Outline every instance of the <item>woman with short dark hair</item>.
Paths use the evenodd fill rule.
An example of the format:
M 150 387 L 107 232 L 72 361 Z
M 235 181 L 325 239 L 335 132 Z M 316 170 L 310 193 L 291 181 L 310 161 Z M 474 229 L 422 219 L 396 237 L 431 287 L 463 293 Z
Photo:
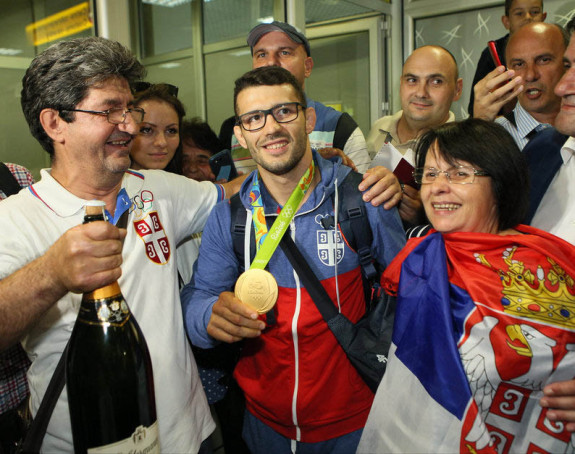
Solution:
M 425 237 L 411 239 L 383 274 L 382 283 L 386 291 L 398 297 L 392 345 L 386 373 L 376 396 L 357 452 L 526 452 L 543 448 L 547 452 L 564 452 L 570 445 L 571 435 L 562 422 L 552 422 L 539 402 L 546 384 L 573 378 L 575 361 L 575 248 L 558 237 L 520 223 L 526 211 L 529 186 L 526 163 L 511 136 L 496 124 L 470 118 L 462 122 L 447 124 L 426 133 L 417 146 L 415 180 L 421 184 L 421 196 L 426 214 L 433 227 Z
M 416 156 L 416 167 L 423 170 L 429 151 L 440 150 L 440 154 L 447 164 L 452 165 L 462 161 L 488 174 L 497 209 L 497 223 L 500 230 L 505 230 L 520 224 L 524 218 L 529 204 L 529 176 L 525 158 L 518 148 L 511 135 L 501 126 L 492 122 L 480 120 L 469 120 L 456 123 L 447 123 L 436 129 L 428 131 L 418 142 L 415 150 Z

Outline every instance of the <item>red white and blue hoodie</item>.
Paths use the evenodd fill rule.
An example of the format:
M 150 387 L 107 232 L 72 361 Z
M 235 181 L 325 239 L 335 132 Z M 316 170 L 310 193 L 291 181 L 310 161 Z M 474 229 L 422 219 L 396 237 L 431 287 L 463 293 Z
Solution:
M 256 417 L 282 435 L 297 441 L 313 443 L 327 440 L 361 429 L 365 424 L 374 396 L 352 366 L 279 246 L 271 258 L 267 269 L 274 275 L 279 287 L 279 294 L 275 309 L 276 323 L 267 327 L 258 338 L 246 340 L 234 374 L 238 383 L 245 393 L 247 409 Z M 325 230 L 320 220 L 337 212 L 335 205 L 337 189 L 351 169 L 338 162 L 327 161 L 313 153 L 322 179 L 293 218 L 288 231 L 320 281 L 342 313 L 355 323 L 365 314 L 365 305 L 360 266 L 357 254 L 333 229 Z M 214 347 L 217 342 L 207 334 L 206 328 L 215 302 L 222 291 L 232 291 L 240 272 L 240 264 L 234 252 L 230 226 L 230 206 L 228 200 L 217 204 L 209 217 L 203 233 L 199 257 L 194 270 L 192 281 L 181 292 L 187 332 L 193 344 L 203 348 Z M 372 256 L 383 268 L 389 264 L 405 243 L 405 234 L 396 208 L 388 210 L 365 203 L 368 218 L 373 235 Z M 266 217 L 276 217 L 280 209 L 260 180 L 260 185 Z M 251 213 L 248 196 L 253 180 L 253 172 L 242 185 L 240 195 L 245 208 Z

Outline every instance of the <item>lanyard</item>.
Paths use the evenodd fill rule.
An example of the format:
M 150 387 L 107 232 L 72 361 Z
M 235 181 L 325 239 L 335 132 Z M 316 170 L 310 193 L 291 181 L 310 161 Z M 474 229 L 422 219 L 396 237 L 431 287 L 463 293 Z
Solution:
M 255 232 L 257 253 L 249 269 L 264 269 L 267 265 L 287 228 L 294 216 L 302 200 L 310 186 L 315 174 L 315 166 L 313 158 L 309 167 L 300 180 L 268 232 L 259 183 L 258 173 L 256 173 L 250 194 L 250 201 L 252 209 L 252 216 Z

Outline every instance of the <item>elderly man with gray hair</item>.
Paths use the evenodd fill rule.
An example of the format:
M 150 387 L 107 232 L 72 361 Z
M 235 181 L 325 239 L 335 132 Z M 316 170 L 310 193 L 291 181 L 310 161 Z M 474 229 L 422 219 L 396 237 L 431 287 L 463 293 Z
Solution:
M 208 182 L 196 182 L 185 177 L 153 170 L 137 172 L 129 170 L 131 145 L 146 112 L 132 107 L 131 83 L 144 76 L 144 69 L 130 51 L 118 43 L 97 36 L 56 43 L 36 57 L 24 75 L 21 103 L 32 133 L 50 155 L 53 167 L 41 171 L 41 181 L 0 203 L 0 349 L 20 341 L 32 360 L 28 375 L 31 393 L 30 411 L 36 414 L 58 362 L 66 346 L 78 313 L 82 294 L 118 281 L 149 346 L 153 369 L 161 452 L 198 453 L 201 444 L 215 428 L 198 375 L 196 365 L 184 331 L 178 291 L 175 245 L 192 234 L 201 231 L 212 207 L 225 196 L 225 187 Z M 42 447 L 42 452 L 73 452 L 67 394 L 64 388 L 51 416 Z M 105 202 L 109 222 L 82 223 L 86 203 L 94 198 Z M 145 234 L 152 230 L 161 243 Z M 119 228 L 122 219 L 126 219 L 127 228 Z

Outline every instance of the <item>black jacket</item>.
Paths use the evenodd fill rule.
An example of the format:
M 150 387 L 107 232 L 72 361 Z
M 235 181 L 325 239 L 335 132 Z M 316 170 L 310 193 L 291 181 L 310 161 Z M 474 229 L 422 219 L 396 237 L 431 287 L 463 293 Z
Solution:
M 530 177 L 530 202 L 528 214 L 525 223 L 530 224 L 536 212 L 538 207 L 550 184 L 563 163 L 560 152 L 562 147 L 568 138 L 568 136 L 561 134 L 553 128 L 548 128 L 538 133 L 523 149 L 528 162 Z

